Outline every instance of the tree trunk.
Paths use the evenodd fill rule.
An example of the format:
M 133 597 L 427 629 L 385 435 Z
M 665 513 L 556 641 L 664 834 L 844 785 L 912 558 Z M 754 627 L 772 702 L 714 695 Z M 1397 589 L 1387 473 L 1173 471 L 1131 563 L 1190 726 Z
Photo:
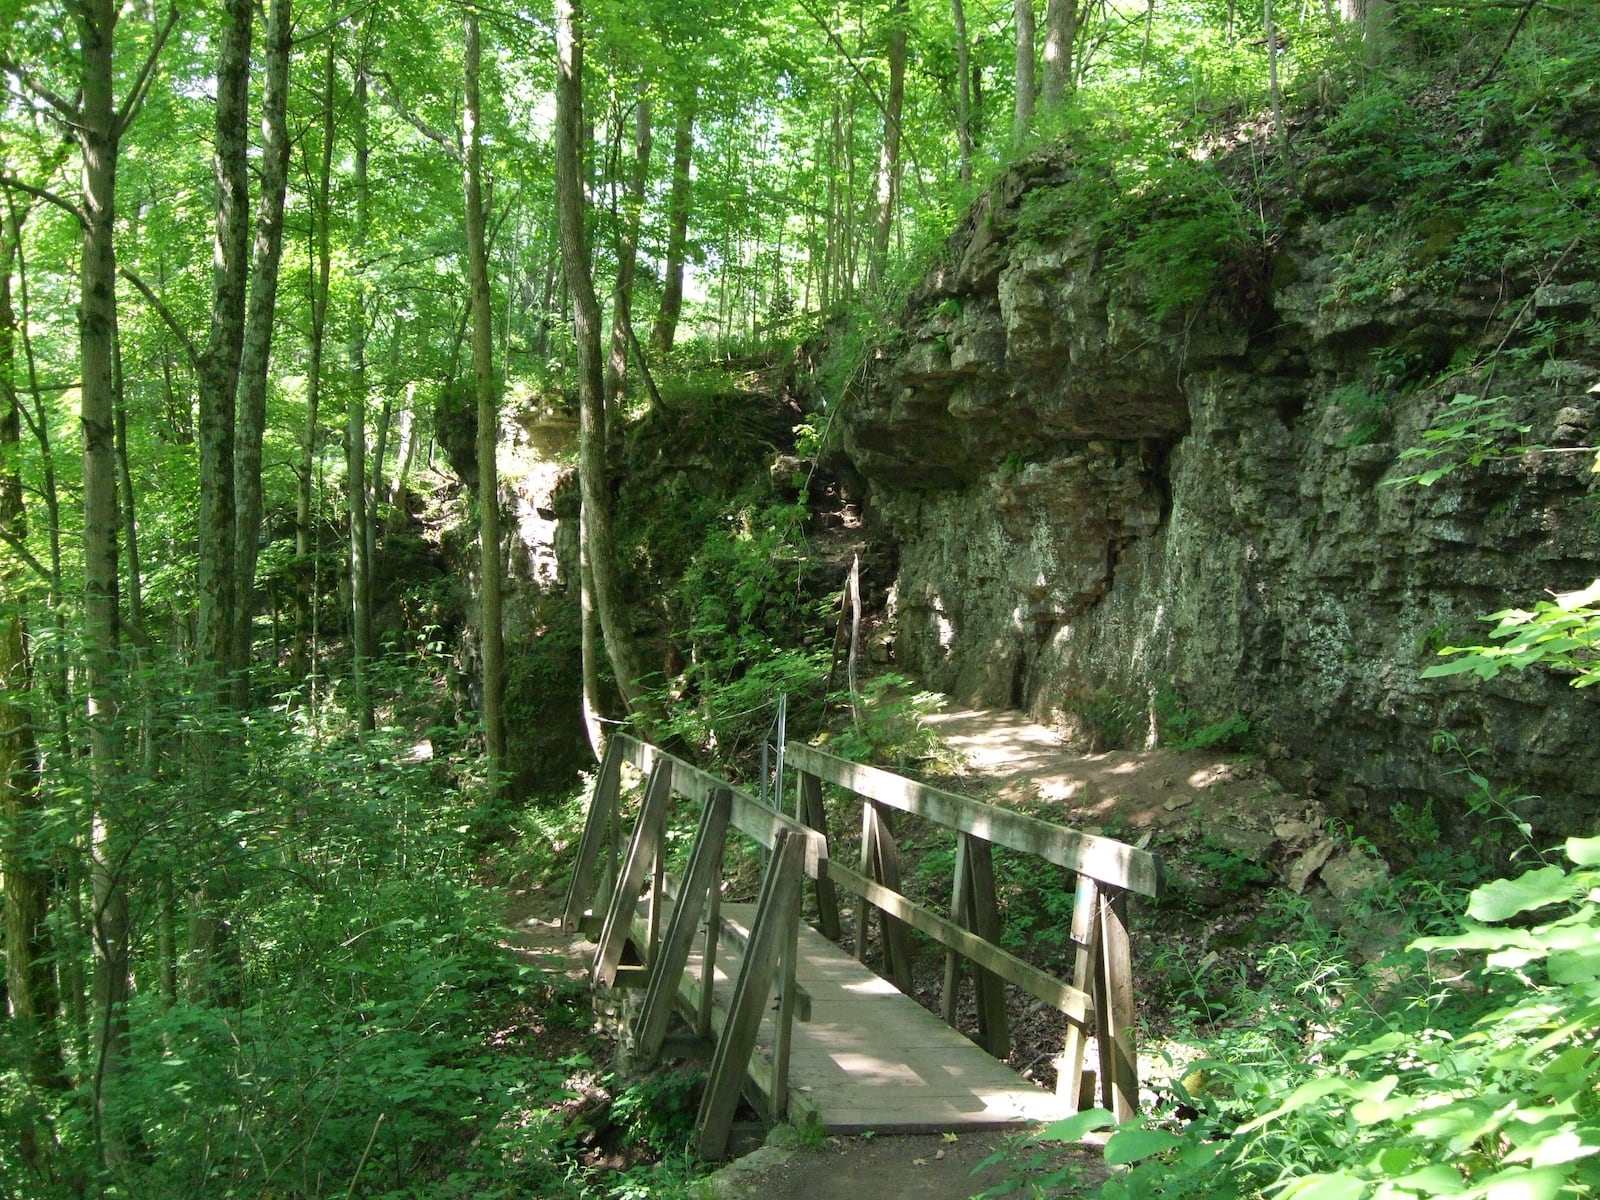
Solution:
M 901 170 L 900 157 L 907 45 L 908 0 L 893 0 L 890 13 L 889 60 L 889 85 L 885 103 L 884 126 L 877 181 L 877 211 L 869 270 L 869 284 L 875 292 L 884 286 L 890 236 L 897 205 Z
M 502 712 L 504 661 L 502 618 L 502 581 L 497 460 L 498 410 L 493 360 L 493 329 L 487 259 L 485 219 L 482 200 L 481 113 L 479 89 L 480 35 L 476 9 L 468 8 L 465 19 L 464 180 L 468 261 L 472 322 L 471 344 L 477 412 L 477 443 L 480 574 L 480 631 L 482 666 L 482 706 L 491 793 L 497 793 L 505 768 L 505 730 Z
M 297 477 L 295 601 L 295 629 L 290 655 L 290 677 L 297 684 L 305 680 L 312 670 L 311 647 L 314 619 L 317 541 L 313 524 L 313 493 L 331 266 L 330 238 L 332 161 L 335 136 L 336 39 L 330 35 L 327 45 L 323 99 L 321 160 L 312 198 L 312 231 L 308 269 L 310 276 L 310 325 L 306 415 L 301 434 Z
M 692 183 L 690 175 L 693 146 L 693 130 L 699 95 L 693 83 L 684 86 L 677 96 L 672 175 L 668 203 L 668 230 L 662 300 L 657 320 L 653 328 L 651 340 L 653 352 L 658 359 L 665 358 L 672 350 L 682 307 L 688 224 L 692 205 Z
M 1020 143 L 1032 123 L 1037 89 L 1035 35 L 1036 25 L 1034 0 L 1014 0 L 1014 13 L 1017 27 L 1015 65 L 1015 112 L 1013 130 L 1013 140 Z
M 963 182 L 970 182 L 972 178 L 973 137 L 972 124 L 972 82 L 970 64 L 970 50 L 967 33 L 963 0 L 950 0 L 954 27 L 957 68 L 957 134 L 960 153 L 960 177 Z
M 236 505 L 234 635 L 228 666 L 234 674 L 235 703 L 242 708 L 248 706 L 255 582 L 263 508 L 261 468 L 266 408 L 266 392 L 283 236 L 283 219 L 290 145 L 286 117 L 287 90 L 292 31 L 291 0 L 271 0 L 266 27 L 266 69 L 261 126 L 263 141 L 250 288 L 239 377 L 234 475 Z
M 625 704 L 639 719 L 645 737 L 655 723 L 649 698 L 642 685 L 644 674 L 624 603 L 612 529 L 609 473 L 607 469 L 599 307 L 593 287 L 584 222 L 581 17 L 577 0 L 556 0 L 557 65 L 555 139 L 557 205 L 564 267 L 573 302 L 580 410 L 580 552 L 593 606 L 601 627 L 605 650 Z
M 119 866 L 126 843 L 113 800 L 123 755 L 116 683 L 119 640 L 118 517 L 114 439 L 113 341 L 116 309 L 115 210 L 116 169 L 120 137 L 114 94 L 113 46 L 119 0 L 86 0 L 75 10 L 82 56 L 81 119 L 76 129 L 83 156 L 84 221 L 79 316 L 81 374 L 80 422 L 83 435 L 85 688 L 88 719 L 93 822 L 91 869 L 94 974 L 93 1097 L 99 1134 L 108 1160 L 117 1161 L 127 1149 L 123 1132 L 106 1121 L 107 1103 L 128 1045 L 129 937 L 127 894 Z
M 1046 12 L 1046 34 L 1043 54 L 1044 70 L 1042 102 L 1045 112 L 1052 113 L 1059 111 L 1071 96 L 1073 89 L 1073 58 L 1078 26 L 1078 0 L 1048 0 Z
M 366 333 L 368 298 L 364 272 L 368 224 L 369 183 L 367 50 L 363 44 L 355 71 L 354 92 L 354 171 L 355 215 L 351 251 L 355 261 L 356 309 L 347 348 L 350 381 L 345 445 L 353 663 L 358 724 L 363 731 L 373 730 L 375 722 L 368 676 L 372 652 L 370 566 L 367 537 L 365 409 L 367 400 Z
M 213 687 L 225 678 L 234 642 L 235 507 L 234 476 L 235 405 L 245 320 L 249 257 L 248 101 L 250 48 L 253 18 L 251 0 L 227 0 L 219 41 L 214 158 L 216 205 L 212 309 L 208 342 L 198 365 L 200 478 L 198 511 L 199 533 L 197 650 L 203 678 Z
M 650 102 L 646 83 L 640 82 L 636 99 L 634 137 L 634 162 L 622 201 L 617 243 L 617 272 L 613 298 L 613 321 L 605 377 L 605 389 L 608 412 L 613 412 L 625 389 L 627 361 L 632 330 L 631 307 L 642 213 L 648 177 L 652 138 Z
M 52 897 L 52 876 L 38 841 L 43 806 L 39 783 L 40 764 L 31 699 L 33 676 L 28 656 L 26 567 L 9 564 L 0 577 L 0 876 L 4 890 L 4 934 L 6 996 L 28 1079 L 35 1087 L 54 1088 L 63 1084 L 63 1068 L 56 1022 L 57 1001 L 48 920 Z M 18 326 L 11 286 L 12 265 L 21 236 L 21 220 L 13 209 L 6 223 L 6 244 L 0 264 L 0 534 L 9 542 L 24 543 L 27 533 L 21 473 L 21 399 L 16 388 L 16 347 Z M 34 1169 L 38 1167 L 39 1140 L 24 1134 L 24 1148 Z

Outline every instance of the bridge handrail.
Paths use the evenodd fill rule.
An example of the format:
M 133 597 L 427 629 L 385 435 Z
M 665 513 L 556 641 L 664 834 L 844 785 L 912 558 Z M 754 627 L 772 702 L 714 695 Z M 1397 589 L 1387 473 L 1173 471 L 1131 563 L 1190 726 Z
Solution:
M 1162 874 L 1158 856 L 1111 838 L 1074 831 L 1019 813 L 999 808 L 877 768 L 847 760 L 803 743 L 793 742 L 786 747 L 787 762 L 795 768 L 877 802 L 1006 847 L 1034 855 L 1110 886 L 1155 898 L 1162 890 Z
M 769 850 L 773 849 L 781 831 L 805 840 L 804 870 L 808 878 L 815 880 L 826 873 L 827 846 L 825 837 L 817 831 L 772 808 L 715 776 L 651 744 L 624 733 L 616 733 L 614 739 L 624 759 L 648 775 L 660 762 L 669 765 L 672 771 L 672 791 L 703 806 L 717 790 L 728 789 L 732 798 L 731 823 Z

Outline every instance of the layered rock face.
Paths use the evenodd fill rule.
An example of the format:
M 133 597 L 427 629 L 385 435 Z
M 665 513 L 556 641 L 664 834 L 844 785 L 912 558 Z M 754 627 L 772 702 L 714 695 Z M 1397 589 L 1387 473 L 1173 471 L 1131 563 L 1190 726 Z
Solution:
M 1069 168 L 1038 162 L 1013 170 L 975 211 L 906 308 L 897 340 L 878 351 L 864 392 L 847 400 L 843 451 L 867 483 L 869 522 L 898 552 L 896 657 L 904 669 L 968 702 L 1011 704 L 1070 726 L 1096 704 L 1143 714 L 1164 691 L 1210 721 L 1241 713 L 1289 783 L 1322 793 L 1336 812 L 1376 830 L 1397 801 L 1416 813 L 1428 797 L 1447 836 L 1472 789 L 1460 753 L 1438 753 L 1435 734 L 1451 733 L 1482 775 L 1534 794 L 1520 809 L 1542 833 L 1590 831 L 1600 809 L 1596 696 L 1545 672 L 1509 673 L 1490 683 L 1419 678 L 1442 645 L 1485 640 L 1479 616 L 1600 577 L 1600 520 L 1587 445 L 1600 419 L 1600 289 L 1568 271 L 1446 295 L 1394 293 L 1359 305 L 1341 297 L 1340 274 L 1362 246 L 1349 218 L 1326 210 L 1283 235 L 1252 284 L 1219 285 L 1203 303 L 1151 317 L 1150 280 L 1107 272 L 1091 234 L 1019 235 L 1016 215 L 1030 190 L 1072 186 Z M 1428 488 L 1385 484 L 1418 468 L 1399 460 L 1458 393 L 1494 397 L 1544 450 L 1462 467 Z M 1385 374 L 1399 355 L 1438 371 L 1453 361 L 1493 364 L 1425 387 L 1399 388 Z M 1535 327 L 1543 337 L 1538 353 L 1493 353 L 1522 345 Z

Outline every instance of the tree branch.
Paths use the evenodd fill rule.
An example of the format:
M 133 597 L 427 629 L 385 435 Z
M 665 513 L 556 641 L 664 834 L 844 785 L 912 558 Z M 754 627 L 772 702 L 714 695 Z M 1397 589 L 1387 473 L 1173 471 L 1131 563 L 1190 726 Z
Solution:
M 1526 0 L 1522 7 L 1504 44 L 1489 67 L 1470 86 L 1468 90 L 1476 90 L 1488 82 L 1498 70 L 1503 60 L 1533 9 L 1537 6 L 1540 0 Z
M 136 287 L 162 318 L 172 332 L 178 339 L 193 369 L 197 372 L 201 369 L 201 354 L 185 329 L 179 324 L 174 315 L 164 302 L 142 279 L 138 274 L 125 266 L 119 266 L 118 270 L 121 275 Z
M 0 538 L 23 562 L 31 570 L 47 583 L 53 582 L 52 576 L 46 568 L 13 531 L 0 527 Z
M 414 113 L 398 98 L 392 78 L 385 72 L 375 72 L 368 75 L 370 84 L 383 102 L 424 137 L 438 145 L 457 165 L 465 162 L 460 146 L 430 125 L 418 114 Z
M 0 54 L 0 69 L 14 76 L 26 90 L 47 103 L 70 126 L 81 127 L 81 111 L 79 105 L 68 101 L 39 81 L 8 56 Z
M 0 173 L 0 186 L 19 191 L 51 204 L 70 214 L 84 227 L 88 224 L 87 217 L 83 210 L 68 200 L 51 191 L 27 183 L 7 173 Z
M 169 10 L 165 25 L 160 29 L 136 80 L 125 99 L 113 122 L 114 137 L 120 137 L 136 114 L 148 90 L 156 64 L 166 41 L 176 24 L 179 14 L 177 4 L 173 3 Z

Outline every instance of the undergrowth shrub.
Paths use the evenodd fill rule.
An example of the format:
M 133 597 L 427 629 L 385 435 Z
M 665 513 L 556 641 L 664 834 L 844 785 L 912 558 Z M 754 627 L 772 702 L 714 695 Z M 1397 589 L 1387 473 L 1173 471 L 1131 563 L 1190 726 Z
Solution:
M 1570 838 L 1564 846 L 1572 867 L 1545 865 L 1473 890 L 1457 933 L 1417 939 L 1408 954 L 1419 967 L 1375 1003 L 1350 987 L 1330 987 L 1322 970 L 1279 955 L 1300 996 L 1321 1001 L 1295 1016 L 1296 1039 L 1275 1030 L 1276 1057 L 1250 1062 L 1242 1055 L 1196 1063 L 1176 1092 L 1194 1118 L 1181 1126 L 1153 1117 L 1118 1126 L 1104 1147 L 1107 1164 L 1123 1168 L 1099 1190 L 1104 1200 L 1189 1196 L 1408 1200 L 1413 1197 L 1540 1200 L 1593 1194 L 1600 1185 L 1600 879 L 1599 838 Z M 1044 1136 L 1068 1140 L 1115 1123 L 1106 1110 L 1093 1110 L 1056 1124 Z

